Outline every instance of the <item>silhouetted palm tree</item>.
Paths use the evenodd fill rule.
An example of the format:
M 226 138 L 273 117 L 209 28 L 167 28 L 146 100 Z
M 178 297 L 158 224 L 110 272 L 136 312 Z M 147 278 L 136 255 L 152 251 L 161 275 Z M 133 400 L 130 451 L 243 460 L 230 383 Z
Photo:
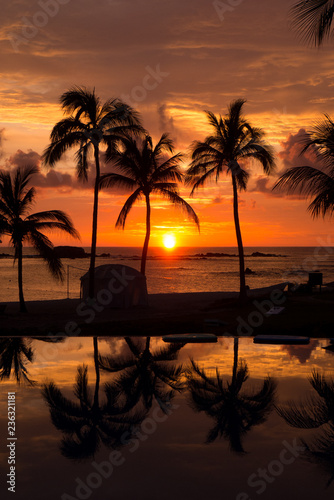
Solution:
M 141 273 L 145 275 L 145 268 L 151 228 L 151 194 L 159 194 L 175 205 L 183 208 L 199 227 L 198 217 L 190 205 L 179 195 L 176 181 L 181 182 L 183 177 L 179 165 L 182 155 L 179 153 L 166 159 L 166 152 L 174 153 L 173 141 L 169 138 L 167 134 L 163 134 L 157 144 L 153 146 L 152 138 L 147 136 L 139 141 L 129 137 L 123 140 L 113 150 L 109 149 L 109 156 L 118 172 L 102 175 L 100 183 L 101 187 L 117 186 L 134 190 L 125 203 L 117 219 L 116 226 L 124 229 L 127 217 L 135 202 L 144 197 L 146 204 L 146 234 L 142 252 L 141 267 Z
M 334 127 L 334 123 L 328 115 L 325 115 L 325 120 L 316 125 L 310 134 L 306 134 L 302 141 L 304 144 L 301 154 L 309 149 L 314 150 L 320 167 L 304 166 L 300 166 L 292 167 L 282 174 L 272 189 L 284 189 L 290 194 L 297 193 L 307 197 L 314 197 L 308 208 L 313 217 L 332 215 L 334 210 Z
M 273 406 L 276 388 L 276 384 L 272 378 L 267 377 L 258 391 L 249 394 L 242 391 L 243 385 L 248 378 L 248 368 L 246 363 L 242 361 L 238 362 L 238 339 L 234 338 L 234 362 L 231 382 L 223 380 L 217 368 L 215 377 L 208 377 L 203 369 L 200 369 L 197 363 L 191 359 L 191 365 L 188 371 L 188 385 L 191 397 L 191 405 L 197 412 L 204 412 L 215 421 L 214 427 L 208 432 L 206 442 L 211 443 L 221 436 L 228 440 L 232 451 L 239 453 L 245 453 L 242 440 L 246 433 L 254 426 L 264 423 Z
M 246 101 L 242 98 L 231 103 L 228 109 L 228 114 L 224 117 L 216 117 L 212 112 L 206 111 L 209 122 L 213 129 L 213 135 L 207 136 L 203 143 L 196 141 L 191 145 L 192 155 L 192 161 L 186 175 L 186 183 L 193 185 L 191 195 L 209 179 L 214 178 L 217 183 L 220 175 L 224 173 L 231 175 L 233 191 L 233 210 L 239 257 L 240 287 L 240 300 L 244 301 L 246 297 L 244 254 L 238 211 L 238 191 L 246 190 L 249 174 L 240 164 L 243 160 L 252 159 L 258 161 L 262 166 L 265 173 L 270 174 L 275 166 L 272 148 L 263 141 L 264 134 L 262 130 L 251 126 L 241 115 L 243 105 Z
M 334 5 L 332 0 L 302 0 L 295 4 L 290 11 L 293 25 L 301 34 L 304 39 L 308 42 L 314 43 L 316 46 L 320 46 L 326 37 L 327 39 L 331 34 L 331 29 L 334 12 Z
M 23 288 L 23 275 L 22 271 L 23 255 L 23 244 L 27 242 L 35 248 L 47 264 L 52 276 L 58 279 L 62 279 L 63 275 L 63 267 L 61 261 L 55 254 L 53 243 L 41 232 L 44 230 L 61 230 L 78 239 L 79 235 L 75 229 L 70 218 L 63 211 L 55 210 L 44 211 L 28 215 L 35 200 L 36 191 L 33 187 L 27 188 L 32 176 L 38 172 L 38 169 L 34 167 L 17 168 L 13 173 L 7 172 L 0 172 L 0 234 L 10 235 L 10 243 L 15 249 L 14 259 L 18 261 L 18 278 L 20 309 L 21 312 L 26 312 L 26 306 L 24 301 Z
M 31 385 L 35 385 L 35 382 L 28 377 L 27 362 L 31 363 L 33 362 L 34 354 L 32 347 L 31 348 L 32 339 L 30 339 L 19 337 L 13 337 L 9 338 L 4 338 L 0 339 L 0 380 L 9 379 L 12 371 L 18 384 L 23 380 Z
M 150 351 L 150 337 L 146 337 L 145 346 L 135 342 L 129 337 L 124 338 L 130 350 L 130 355 L 123 358 L 111 356 L 100 356 L 99 361 L 101 368 L 106 371 L 114 373 L 118 372 L 122 372 L 114 382 L 113 386 L 119 398 L 125 395 L 128 402 L 131 401 L 131 406 L 134 407 L 141 401 L 146 409 L 150 409 L 155 398 L 164 413 L 168 413 L 171 401 L 175 394 L 175 391 L 180 392 L 184 389 L 184 385 L 180 378 L 183 371 L 182 365 L 177 366 L 168 362 L 177 359 L 178 353 L 184 344 L 176 344 L 160 349 L 153 353 Z
M 36 382 L 29 378 L 27 366 L 27 362 L 33 364 L 34 360 L 34 351 L 32 346 L 33 341 L 53 343 L 59 343 L 65 341 L 64 337 L 31 337 L 27 338 L 23 337 L 13 337 L 9 338 L 4 338 L 0 339 L 0 380 L 9 379 L 12 372 L 18 384 L 22 381 L 28 382 L 31 385 L 35 385 Z
M 66 151 L 77 146 L 76 158 L 77 174 L 79 178 L 87 181 L 89 165 L 89 154 L 93 153 L 95 168 L 94 201 L 93 208 L 91 251 L 89 274 L 89 297 L 94 298 L 94 276 L 97 236 L 98 206 L 98 197 L 100 173 L 100 154 L 102 145 L 112 145 L 115 140 L 126 131 L 134 132 L 142 129 L 136 112 L 130 107 L 118 99 L 111 99 L 102 104 L 100 98 L 95 94 L 95 90 L 90 91 L 83 87 L 74 87 L 62 95 L 60 99 L 62 108 L 68 116 L 54 126 L 50 136 L 51 142 L 43 155 L 44 163 L 53 167 Z
M 127 442 L 123 438 L 126 434 L 128 440 L 132 433 L 133 427 L 142 421 L 146 412 L 134 412 L 127 400 L 120 402 L 112 384 L 108 383 L 104 385 L 104 403 L 100 403 L 99 393 L 100 387 L 99 359 L 97 338 L 94 336 L 94 364 L 96 373 L 94 392 L 90 391 L 88 384 L 88 366 L 78 367 L 74 393 L 79 402 L 75 402 L 64 396 L 53 381 L 43 385 L 42 394 L 48 405 L 52 421 L 56 428 L 63 432 L 64 436 L 61 442 L 61 453 L 67 458 L 75 460 L 83 460 L 94 456 L 100 447 L 101 443 L 108 447 L 118 447 Z
M 308 429 L 321 429 L 321 433 L 309 445 L 304 439 L 300 440 L 305 449 L 303 455 L 310 461 L 319 464 L 330 477 L 327 483 L 327 487 L 333 482 L 334 478 L 334 379 L 326 380 L 325 376 L 314 370 L 309 380 L 311 385 L 317 394 L 298 404 L 292 401 L 288 402 L 285 406 L 281 406 L 276 408 L 279 415 L 291 426 L 295 428 Z

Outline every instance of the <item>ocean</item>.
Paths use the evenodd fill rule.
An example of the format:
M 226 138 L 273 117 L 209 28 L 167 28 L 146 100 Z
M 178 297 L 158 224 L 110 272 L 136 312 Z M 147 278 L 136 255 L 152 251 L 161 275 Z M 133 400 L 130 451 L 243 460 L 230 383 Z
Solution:
M 189 247 L 169 249 L 150 248 L 146 268 L 148 293 L 171 293 L 217 291 L 237 291 L 239 286 L 237 247 Z M 318 271 L 323 272 L 323 283 L 334 282 L 334 247 L 245 247 L 245 264 L 253 273 L 246 276 L 246 283 L 251 289 L 274 285 L 286 281 L 301 283 L 307 281 L 309 272 Z M 65 278 L 63 282 L 58 282 L 51 277 L 43 260 L 39 258 L 23 258 L 24 295 L 26 300 L 48 300 L 80 297 L 80 277 L 89 269 L 89 258 L 75 259 L 63 259 Z M 98 247 L 97 255 L 108 254 L 96 258 L 96 266 L 112 263 L 120 263 L 140 270 L 141 247 Z M 18 301 L 17 272 L 17 264 L 13 265 L 13 260 L 8 258 L 0 258 L 0 302 Z M 30 248 L 24 248 L 24 255 L 33 255 L 34 251 Z M 13 253 L 12 249 L 1 247 L 0 253 Z M 89 248 L 84 249 L 89 253 Z

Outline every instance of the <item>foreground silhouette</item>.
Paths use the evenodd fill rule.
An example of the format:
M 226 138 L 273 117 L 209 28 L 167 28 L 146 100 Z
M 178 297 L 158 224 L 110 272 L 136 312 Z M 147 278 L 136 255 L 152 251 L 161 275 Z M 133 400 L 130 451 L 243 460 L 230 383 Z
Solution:
M 247 432 L 254 426 L 264 423 L 273 407 L 276 389 L 276 383 L 272 378 L 267 377 L 259 390 L 248 393 L 242 391 L 243 385 L 248 378 L 248 368 L 246 363 L 238 360 L 238 339 L 234 338 L 234 362 L 231 382 L 223 380 L 217 368 L 215 377 L 208 377 L 203 369 L 191 358 L 191 365 L 188 370 L 188 386 L 191 398 L 190 404 L 196 411 L 205 413 L 214 420 L 215 425 L 207 434 L 206 442 L 211 443 L 220 436 L 227 440 L 232 451 L 241 454 L 245 453 L 242 441 Z
M 301 154 L 308 150 L 315 151 L 319 167 L 305 166 L 297 166 L 289 169 L 283 173 L 273 188 L 285 190 L 289 194 L 297 193 L 307 197 L 314 197 L 308 208 L 313 217 L 332 215 L 334 210 L 334 123 L 328 115 L 325 115 L 325 119 L 313 128 L 310 134 L 306 134 L 302 141 L 304 145 Z
M 79 238 L 79 234 L 75 229 L 70 218 L 63 211 L 52 210 L 29 214 L 31 208 L 35 202 L 36 192 L 34 187 L 27 188 L 33 175 L 38 173 L 38 167 L 17 168 L 14 172 L 0 172 L 0 234 L 10 236 L 10 244 L 15 248 L 14 258 L 18 263 L 18 279 L 20 311 L 27 312 L 23 291 L 23 243 L 29 243 L 45 261 L 52 276 L 57 279 L 63 280 L 63 266 L 60 259 L 55 254 L 53 244 L 43 232 L 52 230 L 63 231 L 75 238 Z
M 312 43 L 317 46 L 321 45 L 325 39 L 330 37 L 333 31 L 331 30 L 334 12 L 334 5 L 332 0 L 302 0 L 293 6 L 291 10 L 292 24 L 297 30 L 305 41 Z
M 287 405 L 276 408 L 278 414 L 292 427 L 304 429 L 322 429 L 319 434 L 309 445 L 303 438 L 301 442 L 304 447 L 303 456 L 311 462 L 319 465 L 329 477 L 326 486 L 330 486 L 334 479 L 334 379 L 328 379 L 315 370 L 314 370 L 309 381 L 312 387 L 317 394 L 298 404 L 292 401 L 287 403 Z
M 119 136 L 127 132 L 134 132 L 142 129 L 136 112 L 129 106 L 118 99 L 111 99 L 102 104 L 99 97 L 95 94 L 95 90 L 90 91 L 83 87 L 74 87 L 62 95 L 60 99 L 62 109 L 69 116 L 60 121 L 54 126 L 50 136 L 51 142 L 43 154 L 43 159 L 46 165 L 53 167 L 61 158 L 66 151 L 74 147 L 78 148 L 76 155 L 77 177 L 87 182 L 89 165 L 89 158 L 91 151 L 94 157 L 95 173 L 94 194 L 92 228 L 91 251 L 89 274 L 89 297 L 94 298 L 94 275 L 97 238 L 98 202 L 100 171 L 100 154 L 102 145 L 112 148 L 114 142 L 118 140 Z
M 31 385 L 35 385 L 37 383 L 29 377 L 28 369 L 27 367 L 28 363 L 33 364 L 34 360 L 34 351 L 32 346 L 33 341 L 55 343 L 63 342 L 65 338 L 49 337 L 28 337 L 30 338 L 22 337 L 12 337 L 8 338 L 0 338 L 0 380 L 10 379 L 12 372 L 17 383 L 26 382 Z
M 108 383 L 104 385 L 104 402 L 100 404 L 100 375 L 98 359 L 98 344 L 96 336 L 93 340 L 94 346 L 95 385 L 93 393 L 89 390 L 88 381 L 88 365 L 78 366 L 74 393 L 79 402 L 74 402 L 63 395 L 61 391 L 53 381 L 43 385 L 42 395 L 49 407 L 52 422 L 57 429 L 63 432 L 64 436 L 62 439 L 60 449 L 63 456 L 73 460 L 79 461 L 94 457 L 102 443 L 109 448 L 117 448 L 127 443 L 124 438 L 126 434 L 128 440 L 134 430 L 134 426 L 140 424 L 145 416 L 146 411 L 132 411 L 131 405 L 127 401 L 120 402 L 112 384 Z
M 111 356 L 100 356 L 99 361 L 101 368 L 106 371 L 111 373 L 122 372 L 114 382 L 114 390 L 118 397 L 126 396 L 126 400 L 134 407 L 139 403 L 143 403 L 144 407 L 148 410 L 152 407 L 153 401 L 155 398 L 164 413 L 168 413 L 171 402 L 175 394 L 175 391 L 180 392 L 185 388 L 181 378 L 183 370 L 182 365 L 177 366 L 169 361 L 176 360 L 180 349 L 182 348 L 184 344 L 172 344 L 156 351 L 152 353 L 150 349 L 150 337 L 147 337 L 144 345 L 134 341 L 128 337 L 124 337 L 130 351 L 129 355 L 122 358 Z
M 173 142 L 167 134 L 163 134 L 157 144 L 153 146 L 152 138 L 148 135 L 139 141 L 129 137 L 121 141 L 113 150 L 109 149 L 109 158 L 118 171 L 101 176 L 100 187 L 108 187 L 117 186 L 128 189 L 135 189 L 125 203 L 117 219 L 116 226 L 124 229 L 127 217 L 135 202 L 144 197 L 146 205 L 146 234 L 142 251 L 141 266 L 141 273 L 145 275 L 146 261 L 151 229 L 151 195 L 158 194 L 175 205 L 185 210 L 187 214 L 196 224 L 199 229 L 199 220 L 193 209 L 178 193 L 177 181 L 181 182 L 183 177 L 179 165 L 182 155 L 179 153 L 166 159 L 166 154 L 174 152 Z
M 224 173 L 231 175 L 233 192 L 233 211 L 239 258 L 240 288 L 240 301 L 244 303 L 246 296 L 244 253 L 239 219 L 238 202 L 238 191 L 246 190 L 249 174 L 241 164 L 243 160 L 252 159 L 260 163 L 263 168 L 264 173 L 269 174 L 273 172 L 275 165 L 273 152 L 271 147 L 263 142 L 264 133 L 261 129 L 253 127 L 242 117 L 242 110 L 245 100 L 239 99 L 230 104 L 226 117 L 216 117 L 212 112 L 206 111 L 208 120 L 213 129 L 213 135 L 208 136 L 203 142 L 195 141 L 192 145 L 192 161 L 187 172 L 186 183 L 192 185 L 191 195 L 213 177 L 217 183 L 220 175 Z

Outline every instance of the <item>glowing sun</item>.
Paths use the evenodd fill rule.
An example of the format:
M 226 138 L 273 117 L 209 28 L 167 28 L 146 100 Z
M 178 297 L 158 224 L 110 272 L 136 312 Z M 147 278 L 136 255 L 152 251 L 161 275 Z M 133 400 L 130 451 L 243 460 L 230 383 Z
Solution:
M 174 235 L 171 234 L 167 234 L 163 236 L 163 244 L 165 248 L 170 249 L 174 248 L 176 244 L 176 239 Z

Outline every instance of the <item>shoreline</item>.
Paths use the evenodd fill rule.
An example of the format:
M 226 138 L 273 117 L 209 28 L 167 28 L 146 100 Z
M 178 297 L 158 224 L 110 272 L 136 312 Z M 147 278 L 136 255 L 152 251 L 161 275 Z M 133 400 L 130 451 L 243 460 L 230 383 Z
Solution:
M 136 307 L 128 309 L 113 309 L 99 305 L 95 309 L 79 299 L 68 299 L 25 302 L 29 313 L 19 313 L 19 302 L 8 302 L 5 310 L 0 316 L 0 336 L 65 336 L 158 336 L 179 333 L 214 333 L 218 335 L 246 335 L 275 334 L 298 335 L 314 337 L 332 337 L 334 328 L 332 309 L 334 305 L 334 291 L 304 295 L 285 293 L 282 297 L 284 309 L 279 315 L 266 316 L 265 311 L 272 297 L 267 289 L 251 290 L 248 303 L 242 307 L 238 303 L 238 292 L 208 292 L 151 294 L 148 298 L 150 304 L 146 307 Z M 209 326 L 204 320 L 216 319 L 227 324 L 218 326 Z

